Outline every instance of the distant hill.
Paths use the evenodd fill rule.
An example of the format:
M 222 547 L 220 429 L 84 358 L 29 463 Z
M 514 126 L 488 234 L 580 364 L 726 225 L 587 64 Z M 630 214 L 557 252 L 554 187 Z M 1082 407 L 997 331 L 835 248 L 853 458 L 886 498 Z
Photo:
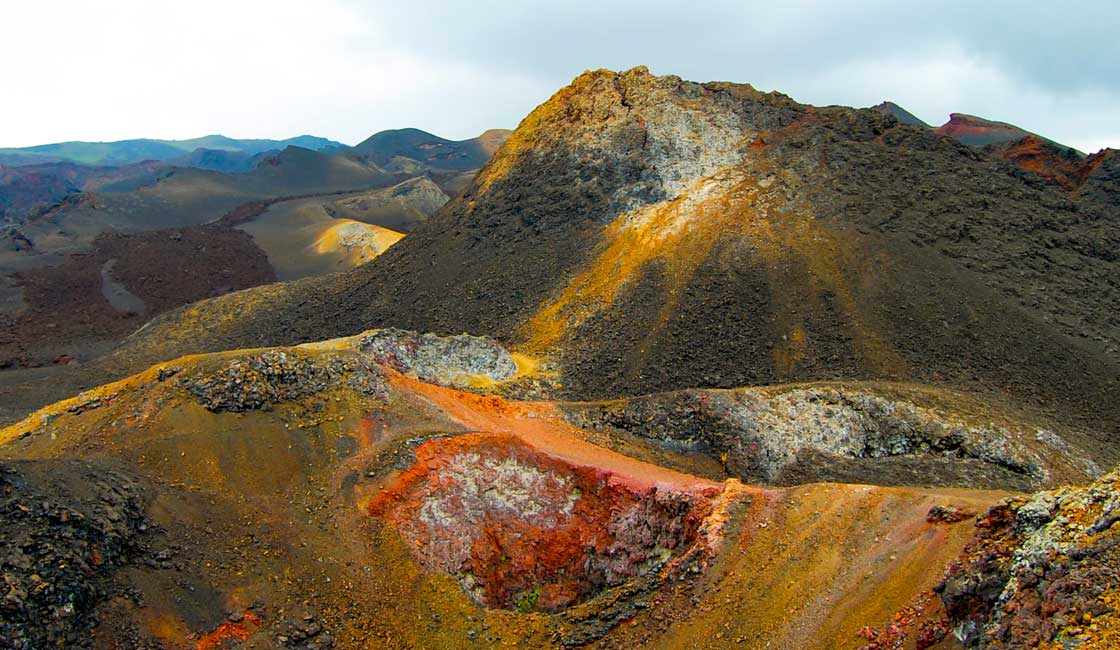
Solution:
M 900 123 L 926 127 L 931 127 L 926 123 L 895 103 L 889 101 L 885 101 L 880 104 L 872 108 L 881 113 L 894 116 Z
M 86 191 L 127 192 L 155 183 L 178 167 L 237 174 L 253 172 L 263 163 L 263 173 L 236 182 L 259 186 L 260 178 L 280 175 L 263 194 L 301 193 L 332 182 L 340 172 L 347 187 L 353 185 L 344 180 L 356 170 L 363 178 L 373 167 L 401 179 L 428 174 L 447 194 L 454 195 L 469 183 L 477 171 L 509 137 L 510 130 L 492 129 L 473 139 L 456 142 L 414 128 L 379 132 L 354 149 L 334 141 L 307 135 L 281 140 L 239 140 L 217 134 L 183 141 L 138 139 L 106 143 L 69 142 L 0 150 L 0 223 L 18 223 L 29 210 L 48 207 L 70 194 Z M 273 169 L 279 161 L 287 161 L 282 170 Z
M 1052 143 L 1062 148 L 1072 150 L 1079 154 L 1084 155 L 1071 147 L 1050 140 L 1014 125 L 1007 123 L 961 113 L 952 113 L 948 122 L 934 130 L 939 134 L 946 135 L 971 146 L 983 146 L 995 143 L 1018 141 L 1030 136 Z
M 194 149 L 163 160 L 124 165 L 94 165 L 65 161 L 0 167 L 0 366 L 38 366 L 56 359 L 86 359 L 94 349 L 123 337 L 152 315 L 191 301 L 273 281 L 348 269 L 369 260 L 416 227 L 473 180 L 476 172 L 507 139 L 509 131 L 492 130 L 461 144 L 410 129 L 413 138 L 383 138 L 366 154 L 316 138 L 295 138 L 301 143 L 276 149 L 277 141 L 237 141 L 217 135 L 176 144 Z M 107 296 L 131 295 L 142 308 L 119 309 Z M 443 143 L 432 158 L 432 141 Z M 383 168 L 373 159 L 389 160 Z
M 1027 138 L 1048 143 L 1058 150 L 1067 151 L 1078 158 L 1084 158 L 1085 154 L 1072 148 L 1043 137 L 1012 124 L 961 113 L 951 113 L 949 121 L 938 127 L 933 127 L 894 102 L 885 101 L 871 108 L 879 113 L 895 117 L 900 123 L 929 128 L 935 132 L 971 146 L 980 147 L 997 144 L 1007 146 Z
M 126 165 L 149 160 L 163 161 L 175 159 L 202 149 L 243 153 L 253 155 L 272 150 L 281 150 L 291 145 L 313 150 L 329 150 L 336 151 L 346 149 L 345 145 L 328 139 L 306 135 L 281 140 L 261 139 L 235 139 L 220 135 L 209 135 L 203 137 L 185 140 L 134 139 L 111 142 L 93 142 L 75 141 L 49 144 L 20 148 L 0 148 L 0 165 L 17 166 L 39 163 L 67 161 L 91 165 Z
M 513 131 L 506 129 L 489 129 L 476 138 L 479 143 L 488 156 L 492 156 L 508 139 Z
M 448 140 L 418 129 L 408 128 L 378 132 L 353 148 L 355 152 L 366 157 L 372 162 L 391 171 L 414 172 L 418 166 L 441 170 L 467 170 L 480 168 L 510 135 L 511 131 L 494 129 L 486 132 L 478 137 L 461 141 Z
M 161 162 L 150 161 L 126 166 L 95 166 L 66 162 L 58 162 L 19 166 L 0 166 L 0 222 L 19 221 L 22 214 L 36 206 L 48 206 L 61 200 L 69 194 L 87 191 L 124 191 L 153 182 L 162 174 L 167 174 L 168 165 Z
M 290 145 L 281 151 L 268 150 L 258 153 L 219 149 L 198 149 L 165 161 L 149 161 L 124 165 L 88 165 L 70 162 L 55 162 L 9 167 L 0 165 L 0 223 L 22 221 L 23 215 L 37 206 L 45 208 L 76 192 L 128 193 L 167 180 L 167 187 L 175 188 L 171 204 L 160 208 L 160 212 L 189 212 L 201 209 L 199 203 L 225 197 L 234 203 L 222 206 L 217 214 L 198 214 L 186 216 L 188 222 L 214 218 L 240 201 L 272 196 L 363 188 L 384 185 L 391 179 L 377 168 L 347 155 Z M 122 208 L 122 214 L 137 212 L 132 208 Z M 128 202 L 137 197 L 128 196 L 121 199 Z M 142 222 L 152 217 L 141 215 Z
M 378 168 L 344 154 L 330 154 L 292 146 L 282 151 L 264 155 L 250 171 L 235 174 L 185 167 L 168 167 L 138 178 L 145 181 L 129 188 L 120 183 L 112 187 L 119 190 L 88 193 L 29 217 L 19 228 L 34 243 L 37 251 L 52 250 L 74 252 L 86 248 L 89 239 L 107 230 L 129 232 L 203 224 L 217 219 L 240 204 L 274 197 L 361 190 L 392 185 L 394 178 Z
M 167 161 L 170 165 L 195 168 L 223 172 L 244 172 L 253 169 L 263 157 L 273 153 L 272 149 L 257 153 L 233 150 L 199 148 L 189 153 Z

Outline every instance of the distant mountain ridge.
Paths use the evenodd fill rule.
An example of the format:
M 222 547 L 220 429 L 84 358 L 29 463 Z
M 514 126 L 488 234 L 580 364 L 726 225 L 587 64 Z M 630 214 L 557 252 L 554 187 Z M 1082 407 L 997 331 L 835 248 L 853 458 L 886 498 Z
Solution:
M 1067 150 L 1076 156 L 1084 158 L 1085 154 L 1073 148 L 1049 139 L 1012 124 L 962 113 L 950 113 L 949 120 L 937 128 L 925 122 L 894 102 L 885 101 L 871 108 L 881 114 L 893 116 L 901 123 L 928 128 L 939 134 L 952 138 L 964 144 L 976 147 L 982 147 L 995 144 L 1008 144 L 1031 138 L 1047 142 L 1062 150 Z
M 881 113 L 894 116 L 901 123 L 925 127 L 930 127 L 930 125 L 895 103 L 890 101 L 885 101 L 872 108 Z
M 510 132 L 492 129 L 471 140 L 456 142 L 411 128 L 402 142 L 401 132 L 384 132 L 371 138 L 375 144 L 364 153 L 317 137 L 279 147 L 279 141 L 244 142 L 216 136 L 175 143 L 195 149 L 170 158 L 123 165 L 95 165 L 69 161 L 39 162 L 44 154 L 17 154 L 36 163 L 9 167 L 0 162 L 0 328 L 12 336 L 0 342 L 0 367 L 49 364 L 55 359 L 81 358 L 99 341 L 121 337 L 151 315 L 194 300 L 281 279 L 292 279 L 344 269 L 365 262 L 421 223 L 468 184 Z M 117 270 L 112 279 L 139 299 L 146 308 L 122 313 L 104 299 L 102 265 L 111 262 Z M 67 327 L 56 326 L 65 311 Z M 213 273 L 193 273 L 196 266 Z
M 949 121 L 934 130 L 938 133 L 952 137 L 963 143 L 973 146 L 983 146 L 991 144 L 1013 142 L 1029 137 L 1040 139 L 1057 146 L 1074 152 L 1081 156 L 1086 154 L 1066 145 L 1062 144 L 1026 130 L 1012 124 L 961 113 L 951 113 Z
M 178 167 L 237 174 L 251 172 L 259 165 L 278 156 L 287 159 L 301 158 L 300 151 L 340 156 L 340 165 L 374 166 L 402 179 L 428 173 L 452 195 L 470 182 L 474 174 L 508 138 L 511 130 L 491 129 L 472 139 L 452 141 L 415 128 L 376 132 L 355 148 L 329 139 L 307 135 L 282 140 L 260 139 L 234 139 L 219 134 L 186 140 L 133 139 L 112 142 L 74 141 L 0 150 L 0 223 L 17 223 L 28 210 L 38 206 L 47 207 L 72 193 L 84 191 L 122 192 L 155 182 Z
M 153 160 L 158 161 L 173 160 L 200 150 L 236 152 L 252 155 L 293 146 L 314 150 L 342 150 L 349 147 L 341 143 L 317 136 L 303 135 L 282 140 L 264 139 L 238 139 L 216 134 L 185 140 L 133 139 L 109 142 L 97 142 L 75 141 L 47 144 L 20 148 L 0 148 L 0 164 L 14 166 L 51 162 L 72 162 L 89 165 L 118 166 Z
M 416 161 L 431 168 L 443 170 L 466 170 L 480 168 L 513 132 L 502 129 L 491 129 L 475 138 L 459 141 L 452 141 L 415 128 L 380 131 L 354 147 L 353 151 L 368 157 L 374 164 L 392 170 L 410 161 Z

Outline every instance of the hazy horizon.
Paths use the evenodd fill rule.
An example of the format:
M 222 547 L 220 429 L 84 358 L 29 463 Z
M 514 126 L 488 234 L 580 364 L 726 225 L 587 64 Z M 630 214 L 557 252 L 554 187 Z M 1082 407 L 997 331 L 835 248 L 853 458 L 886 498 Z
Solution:
M 1108 34 L 1120 20 L 1120 4 L 1080 5 L 1076 13 L 1044 3 L 868 2 L 846 7 L 803 1 L 782 4 L 715 2 L 696 8 L 656 2 L 576 3 L 558 7 L 542 3 L 480 2 L 419 7 L 379 1 L 331 0 L 311 5 L 290 0 L 228 3 L 205 0 L 182 6 L 120 0 L 97 4 L 60 0 L 12 5 L 0 34 L 0 56 L 21 63 L 9 72 L 9 96 L 0 125 L 0 147 L 20 147 L 76 140 L 100 142 L 142 138 L 183 140 L 219 133 L 230 137 L 282 139 L 308 134 L 352 145 L 378 131 L 412 126 L 455 141 L 473 137 L 490 128 L 513 128 L 533 108 L 586 69 L 648 66 L 656 74 L 674 74 L 693 81 L 728 80 L 785 93 L 801 103 L 866 107 L 889 99 L 935 127 L 955 111 L 1011 123 L 1087 152 L 1120 145 L 1120 44 Z

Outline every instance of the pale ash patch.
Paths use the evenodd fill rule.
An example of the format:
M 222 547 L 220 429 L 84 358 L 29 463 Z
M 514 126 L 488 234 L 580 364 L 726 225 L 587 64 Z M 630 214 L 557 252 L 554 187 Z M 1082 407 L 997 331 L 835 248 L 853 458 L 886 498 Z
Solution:
M 133 294 L 122 284 L 113 278 L 112 272 L 116 262 L 115 258 L 105 261 L 100 270 L 101 282 L 101 293 L 114 309 L 122 313 L 129 313 L 141 315 L 145 313 L 147 307 L 142 300 Z
M 997 424 L 971 425 L 920 406 L 862 393 L 809 389 L 791 391 L 775 396 L 744 392 L 729 394 L 725 418 L 747 439 L 761 442 L 762 453 L 756 461 L 766 478 L 774 478 L 783 467 L 792 464 L 801 450 L 809 449 L 852 458 L 875 458 L 910 455 L 938 455 L 973 458 L 1025 474 L 1041 485 L 1050 477 L 1049 465 L 1029 443 L 1030 432 L 1019 433 Z M 1040 432 L 1034 436 L 1039 441 L 1062 450 L 1065 456 L 1091 476 L 1100 470 L 1081 454 L 1070 448 L 1056 434 Z
M 436 489 L 427 496 L 421 509 L 420 520 L 431 526 L 451 527 L 459 525 L 463 520 L 480 520 L 489 513 L 504 512 L 528 519 L 533 525 L 553 526 L 572 514 L 574 505 L 580 498 L 579 488 L 573 488 L 569 478 L 544 471 L 513 458 L 491 458 L 472 452 L 458 454 L 451 458 L 442 473 L 446 476 L 439 482 L 448 489 Z
M 682 187 L 673 198 L 637 208 L 621 216 L 618 223 L 621 230 L 638 230 L 648 227 L 655 220 L 663 220 L 654 231 L 650 233 L 650 237 L 657 240 L 666 240 L 685 230 L 694 222 L 705 217 L 704 206 L 712 200 L 725 195 L 746 178 L 744 174 L 732 168 L 728 168 L 696 181 L 685 191 Z M 671 218 L 665 219 L 666 213 L 671 210 Z

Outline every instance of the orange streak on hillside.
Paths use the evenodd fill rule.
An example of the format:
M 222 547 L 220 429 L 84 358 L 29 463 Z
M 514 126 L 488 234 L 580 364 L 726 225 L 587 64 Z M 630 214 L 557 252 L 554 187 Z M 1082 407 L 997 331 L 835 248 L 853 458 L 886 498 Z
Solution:
M 640 349 L 647 350 L 677 310 L 682 294 L 718 242 L 740 238 L 758 257 L 758 263 L 770 276 L 770 284 L 782 290 L 773 292 L 780 323 L 787 333 L 785 349 L 775 349 L 775 367 L 784 376 L 794 375 L 794 367 L 812 346 L 811 333 L 803 327 L 813 304 L 827 294 L 833 296 L 851 324 L 853 341 L 866 362 L 889 374 L 902 374 L 906 364 L 862 304 L 859 290 L 880 278 L 881 257 L 873 254 L 855 236 L 826 227 L 813 217 L 785 204 L 780 192 L 768 191 L 776 179 L 761 184 L 741 171 L 730 169 L 700 180 L 675 200 L 648 206 L 633 214 L 621 216 L 604 228 L 602 250 L 588 267 L 572 276 L 557 297 L 542 306 L 522 327 L 523 350 L 542 355 L 553 349 L 583 322 L 608 310 L 654 261 L 663 265 L 667 293 Z M 766 163 L 760 160 L 752 163 L 761 169 Z
M 200 639 L 196 644 L 196 650 L 218 650 L 227 647 L 227 642 L 241 642 L 247 640 L 261 623 L 260 617 L 250 610 L 244 610 L 240 621 L 235 622 L 229 621 L 223 623 Z
M 1036 136 L 1028 136 L 1010 146 L 999 155 L 1005 159 L 1024 169 L 1031 171 L 1071 191 L 1075 190 L 1083 184 L 1102 161 L 1112 154 L 1109 150 L 1083 159 L 1063 157 L 1060 149 Z
M 499 397 L 474 394 L 426 383 L 391 371 L 388 379 L 399 390 L 420 395 L 430 400 L 465 427 L 475 431 L 512 434 L 539 451 L 575 467 L 593 468 L 611 475 L 611 480 L 626 485 L 627 489 L 638 491 L 656 487 L 709 495 L 722 489 L 721 484 L 641 461 L 585 441 L 581 430 L 561 420 L 550 402 L 510 402 Z

